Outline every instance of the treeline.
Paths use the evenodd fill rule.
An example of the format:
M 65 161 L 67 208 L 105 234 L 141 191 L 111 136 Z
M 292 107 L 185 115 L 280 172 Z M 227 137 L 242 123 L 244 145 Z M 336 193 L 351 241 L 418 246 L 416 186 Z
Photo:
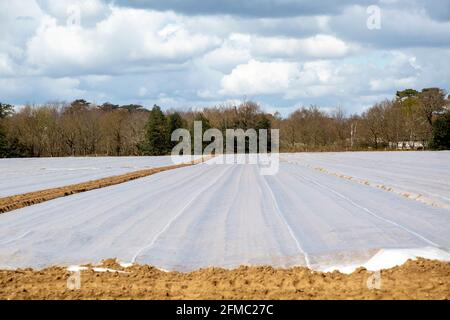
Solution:
M 216 128 L 225 133 L 225 129 L 270 129 L 280 129 L 280 150 L 285 152 L 302 151 L 328 151 L 386 149 L 450 149 L 450 122 L 449 101 L 444 90 L 437 88 L 430 88 L 419 91 L 411 89 L 397 92 L 395 98 L 378 103 L 361 114 L 347 115 L 343 109 L 337 108 L 331 112 L 326 112 L 315 106 L 301 107 L 284 119 L 278 113 L 272 114 L 264 112 L 255 102 L 245 102 L 237 106 L 226 104 L 198 110 L 171 110 L 163 112 L 160 107 L 156 106 L 149 110 L 140 105 L 126 105 L 122 106 L 106 103 L 99 105 L 92 104 L 84 100 L 77 100 L 70 103 L 51 103 L 37 106 L 29 105 L 15 111 L 12 105 L 0 104 L 0 157 L 39 157 L 103 155 L 114 156 L 143 155 L 161 155 L 168 154 L 176 143 L 170 140 L 171 133 L 176 129 L 183 128 L 193 131 L 194 121 L 202 121 L 203 129 Z
M 162 155 L 169 154 L 176 143 L 171 141 L 171 134 L 175 129 L 182 128 L 188 129 L 193 139 L 194 121 L 202 121 L 203 132 L 210 128 L 218 128 L 224 131 L 228 128 L 241 128 L 270 129 L 270 121 L 257 104 L 250 102 L 245 103 L 237 107 L 231 106 L 219 106 L 199 111 L 178 111 L 172 110 L 164 112 L 156 105 L 150 110 L 138 105 L 129 105 L 121 106 L 108 103 L 100 105 L 95 105 L 83 100 L 77 100 L 69 104 L 61 103 L 54 103 L 36 106 L 28 105 L 15 112 L 13 106 L 5 104 L 0 104 L 2 112 L 0 122 L 0 157 L 45 157 L 98 155 L 115 156 L 144 155 Z
M 7 156 L 29 156 L 34 157 L 51 156 L 112 155 L 118 156 L 123 155 L 136 155 L 140 154 L 138 147 L 144 136 L 144 129 L 147 123 L 148 111 L 140 106 L 130 105 L 121 107 L 107 103 L 100 106 L 92 105 L 83 100 L 77 100 L 69 104 L 55 103 L 38 106 L 26 106 L 16 112 L 8 111 L 6 117 L 3 117 L 1 125 L 6 147 Z M 9 109 L 3 105 L 2 109 Z
M 340 107 L 329 113 L 321 110 L 317 107 L 302 108 L 294 112 L 286 119 L 280 119 L 279 124 L 281 131 L 281 143 L 284 151 L 330 151 L 380 149 L 446 149 L 450 148 L 449 141 L 445 142 L 445 129 L 448 124 L 450 101 L 443 89 L 435 88 L 428 88 L 420 91 L 409 89 L 397 92 L 394 99 L 380 102 L 359 115 L 348 115 Z

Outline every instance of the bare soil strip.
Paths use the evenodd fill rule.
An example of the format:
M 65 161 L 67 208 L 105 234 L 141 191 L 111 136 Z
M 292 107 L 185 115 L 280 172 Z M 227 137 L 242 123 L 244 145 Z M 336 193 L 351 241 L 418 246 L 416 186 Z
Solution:
M 80 272 L 80 287 L 70 289 L 67 285 L 75 274 L 62 267 L 53 267 L 37 271 L 31 269 L 8 271 L 0 271 L 0 299 L 450 299 L 450 263 L 431 260 L 419 259 L 407 261 L 404 265 L 380 271 L 379 288 L 368 289 L 367 282 L 377 284 L 369 279 L 374 275 L 361 267 L 349 275 L 337 272 L 327 273 L 315 272 L 303 267 L 284 269 L 275 269 L 271 267 L 242 267 L 232 270 L 228 270 L 216 268 L 202 269 L 191 273 L 165 272 L 146 265 L 137 265 L 127 268 L 122 268 L 113 260 L 103 261 L 102 267 L 118 270 L 125 272 L 95 272 L 91 268 Z
M 28 206 L 40 203 L 58 198 L 92 190 L 106 187 L 126 182 L 151 175 L 161 172 L 194 165 L 205 161 L 207 159 L 201 159 L 190 162 L 176 165 L 165 166 L 142 170 L 120 175 L 99 179 L 77 184 L 70 185 L 62 187 L 47 189 L 23 194 L 0 198 L 0 214 Z

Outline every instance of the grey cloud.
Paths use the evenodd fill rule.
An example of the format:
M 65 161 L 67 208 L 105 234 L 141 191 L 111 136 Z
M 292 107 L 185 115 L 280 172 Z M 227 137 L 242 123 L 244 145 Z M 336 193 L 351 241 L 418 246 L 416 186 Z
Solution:
M 149 9 L 161 11 L 173 11 L 188 15 L 210 15 L 223 14 L 252 17 L 285 17 L 319 15 L 335 15 L 340 13 L 346 8 L 353 5 L 363 6 L 376 5 L 386 7 L 397 8 L 401 10 L 410 10 L 413 8 L 416 10 L 425 10 L 432 19 L 440 21 L 450 21 L 450 2 L 447 0 L 399 0 L 395 1 L 373 0 L 342 0 L 338 1 L 318 0 L 314 1 L 310 0 L 248 0 L 244 1 L 240 0 L 112 0 L 112 3 L 120 6 L 136 8 Z
M 446 47 L 450 46 L 450 22 L 441 22 L 433 20 L 428 16 L 414 10 L 402 10 L 399 8 L 391 8 L 387 7 L 381 7 L 381 28 L 372 30 L 367 28 L 367 24 L 368 15 L 364 7 L 353 7 L 347 10 L 343 14 L 330 18 L 330 29 L 344 39 L 350 41 L 379 48 L 396 48 L 419 47 Z
M 419 2 L 425 9 L 428 13 L 430 17 L 436 20 L 441 21 L 450 21 L 450 1 L 446 0 L 432 0 L 434 1 L 426 0 L 420 0 Z
M 297 16 L 320 15 L 331 15 L 338 14 L 344 8 L 352 4 L 369 5 L 375 1 L 365 0 L 318 1 L 300 0 L 249 0 L 245 1 L 239 0 L 140 0 L 116 0 L 114 3 L 121 6 L 139 8 L 143 8 L 164 11 L 169 10 L 189 15 L 228 14 L 232 15 L 258 17 L 284 17 Z
M 50 0 L 34 0 L 41 10 L 57 19 L 58 23 L 63 25 L 68 23 L 69 18 L 77 14 L 76 10 L 79 10 L 80 18 L 79 22 L 84 27 L 92 27 L 110 15 L 110 10 L 107 1 L 101 0 L 56 0 L 58 1 Z

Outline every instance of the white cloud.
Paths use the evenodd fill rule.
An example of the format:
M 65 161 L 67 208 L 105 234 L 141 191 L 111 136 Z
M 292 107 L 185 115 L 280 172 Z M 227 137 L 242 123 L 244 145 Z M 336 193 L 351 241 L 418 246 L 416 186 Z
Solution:
M 229 75 L 227 75 L 222 79 L 221 84 L 222 90 L 219 92 L 224 95 L 269 94 L 277 93 L 288 88 L 291 81 L 299 75 L 297 63 L 281 62 L 263 62 L 251 59 L 247 64 L 238 65 Z
M 217 38 L 196 33 L 186 30 L 179 17 L 173 14 L 168 14 L 138 10 L 113 8 L 110 16 L 92 28 L 62 25 L 54 18 L 47 16 L 43 19 L 37 33 L 27 44 L 28 63 L 40 73 L 51 73 L 68 75 L 81 73 L 90 74 L 107 74 L 117 72 L 125 72 L 129 69 L 135 71 L 142 67 L 143 71 L 147 67 L 146 63 L 176 63 L 181 64 L 217 46 L 221 42 Z
M 245 63 L 252 59 L 252 55 L 250 51 L 250 43 L 251 39 L 249 35 L 239 34 L 233 34 L 235 33 L 229 35 L 229 37 L 223 41 L 221 46 L 205 54 L 201 59 L 201 63 L 211 68 L 226 73 L 228 73 L 237 65 Z
M 333 65 L 331 61 L 323 60 L 308 62 L 302 64 L 295 62 L 263 62 L 256 60 L 252 60 L 245 64 L 239 65 L 229 74 L 223 77 L 221 84 L 222 88 L 220 93 L 224 95 L 244 95 L 249 94 L 253 95 L 258 94 L 264 95 L 269 94 L 279 94 L 289 99 L 301 97 L 319 97 L 332 91 L 337 91 L 336 87 L 346 79 L 339 75 L 339 68 Z
M 281 37 L 267 37 L 255 35 L 236 33 L 238 34 L 231 34 L 221 49 L 225 51 L 227 49 L 237 51 L 242 54 L 243 52 L 250 54 L 254 57 L 287 58 L 340 58 L 350 53 L 350 46 L 343 41 L 333 36 L 320 34 L 310 37 L 303 38 Z
M 337 57 L 341 57 L 347 54 L 349 50 L 348 45 L 343 41 L 335 37 L 327 35 L 319 35 L 305 39 L 302 43 L 304 47 L 305 53 L 313 57 L 326 58 Z
M 341 40 L 333 36 L 319 34 L 315 36 L 301 39 L 293 38 L 263 37 L 256 37 L 252 39 L 252 51 L 257 56 L 282 57 L 289 57 L 302 56 L 312 58 L 323 58 L 344 57 L 349 51 L 349 46 Z
M 70 27 L 58 25 L 56 19 L 47 16 L 43 20 L 35 36 L 27 43 L 27 61 L 30 65 L 39 69 L 44 72 L 48 70 L 64 69 L 68 66 L 73 66 L 86 68 L 87 66 L 95 64 L 95 61 L 99 59 L 100 48 L 100 44 L 92 37 L 92 33 L 77 27 Z

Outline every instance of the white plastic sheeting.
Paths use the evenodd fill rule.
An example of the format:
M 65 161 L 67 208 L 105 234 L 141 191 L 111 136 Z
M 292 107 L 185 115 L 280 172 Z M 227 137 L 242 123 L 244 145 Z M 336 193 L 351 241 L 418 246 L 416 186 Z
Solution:
M 34 267 L 39 268 L 55 264 L 68 265 L 97 262 L 105 258 L 117 258 L 121 261 L 145 263 L 167 270 L 188 271 L 203 267 L 214 266 L 231 268 L 241 265 L 270 265 L 283 267 L 302 265 L 321 270 L 342 269 L 367 264 L 381 250 L 400 253 L 408 252 L 408 257 L 421 256 L 431 252 L 433 257 L 449 261 L 450 237 L 450 211 L 406 198 L 394 193 L 330 175 L 299 163 L 281 161 L 278 175 L 262 176 L 257 165 L 217 165 L 204 164 L 168 171 L 126 183 L 57 199 L 0 215 L 0 268 Z M 372 264 L 378 267 L 389 266 L 398 259 L 388 254 L 383 264 L 378 260 Z M 414 167 L 415 157 L 404 161 L 403 165 Z M 365 166 L 367 160 L 354 160 L 354 166 Z M 383 170 L 390 171 L 389 167 L 384 165 Z
M 19 194 L 51 188 L 60 187 L 126 173 L 134 171 L 156 167 L 171 165 L 173 164 L 170 156 L 163 157 L 80 157 L 58 158 L 35 158 L 13 159 L 0 159 L 0 197 L 4 197 Z M 190 160 L 186 157 L 186 162 Z
M 283 154 L 282 158 L 286 161 L 305 166 L 344 178 L 352 179 L 356 182 L 384 189 L 415 200 L 435 206 L 450 209 L 450 151 L 438 151 L 434 152 L 352 152 L 330 153 L 309 153 Z

